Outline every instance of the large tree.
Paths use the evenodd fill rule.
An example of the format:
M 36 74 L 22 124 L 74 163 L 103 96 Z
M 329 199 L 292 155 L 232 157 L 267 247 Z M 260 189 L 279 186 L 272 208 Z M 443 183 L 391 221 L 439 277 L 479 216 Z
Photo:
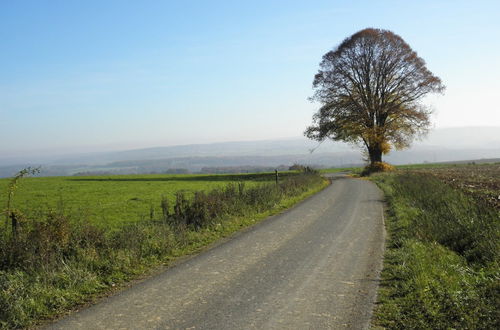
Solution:
M 314 94 L 311 100 L 319 102 L 321 106 L 319 110 L 313 117 L 313 124 L 306 129 L 305 136 L 320 141 L 330 138 L 334 140 L 354 143 L 365 147 L 371 164 L 382 161 L 382 154 L 388 153 L 392 147 L 399 149 L 407 148 L 415 137 L 426 133 L 430 125 L 430 110 L 422 104 L 422 98 L 429 93 L 443 92 L 445 88 L 440 79 L 432 74 L 426 67 L 424 60 L 399 36 L 390 31 L 370 28 L 360 31 L 347 38 L 336 48 L 324 55 L 319 70 L 313 81 Z

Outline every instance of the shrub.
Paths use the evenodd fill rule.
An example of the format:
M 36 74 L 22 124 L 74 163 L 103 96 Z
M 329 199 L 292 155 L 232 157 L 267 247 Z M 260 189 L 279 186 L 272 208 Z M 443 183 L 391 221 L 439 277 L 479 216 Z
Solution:
M 387 172 L 394 171 L 395 167 L 385 162 L 375 162 L 366 166 L 363 170 L 361 174 L 361 176 L 368 176 L 373 173 L 382 172 Z

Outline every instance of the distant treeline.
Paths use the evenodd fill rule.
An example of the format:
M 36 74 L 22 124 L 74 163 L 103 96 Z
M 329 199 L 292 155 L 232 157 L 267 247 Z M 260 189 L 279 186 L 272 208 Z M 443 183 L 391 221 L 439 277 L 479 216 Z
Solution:
M 185 168 L 174 168 L 163 170 L 149 171 L 145 171 L 138 169 L 131 174 L 222 174 L 243 173 L 255 173 L 272 172 L 275 170 L 281 171 L 294 170 L 293 166 L 281 165 L 276 167 L 268 166 L 236 166 L 214 167 L 204 167 L 199 171 L 191 171 Z M 103 171 L 84 171 L 73 174 L 75 176 L 88 176 L 107 175 L 126 174 L 130 174 L 130 171 L 116 170 Z
M 73 176 L 95 176 L 102 175 L 133 174 L 191 174 L 190 170 L 183 168 L 176 168 L 172 169 L 168 169 L 163 171 L 141 171 L 140 169 L 131 171 L 130 169 L 115 170 L 101 171 L 85 171 L 74 173 Z
M 290 166 L 282 165 L 276 167 L 264 166 L 238 166 L 216 167 L 203 167 L 199 173 L 206 174 L 218 174 L 239 173 L 254 173 L 271 172 L 275 170 L 282 171 L 286 171 L 290 169 Z

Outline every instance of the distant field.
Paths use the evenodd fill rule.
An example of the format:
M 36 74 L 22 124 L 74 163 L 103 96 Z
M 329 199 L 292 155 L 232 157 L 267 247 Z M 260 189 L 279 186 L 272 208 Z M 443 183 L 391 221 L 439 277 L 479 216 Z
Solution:
M 322 169 L 321 168 L 320 173 L 325 173 L 323 174 L 330 173 L 347 172 L 352 172 L 359 169 L 360 168 L 351 167 L 347 167 L 345 168 L 332 168 Z
M 202 175 L 137 175 L 103 176 L 61 177 L 25 178 L 21 180 L 14 197 L 14 207 L 29 215 L 35 214 L 41 210 L 53 209 L 58 211 L 62 207 L 66 214 L 70 214 L 73 219 L 87 220 L 110 227 L 118 227 L 123 224 L 137 221 L 150 217 L 151 207 L 157 215 L 160 210 L 160 202 L 163 195 L 173 204 L 177 191 L 184 191 L 189 196 L 193 191 L 206 190 L 225 186 L 229 183 L 244 182 L 247 187 L 265 182 L 271 182 L 275 180 L 275 173 L 262 173 L 260 174 Z M 8 179 L 0 179 L 0 204 L 2 208 L 6 203 Z M 279 173 L 282 178 L 290 175 L 294 172 Z

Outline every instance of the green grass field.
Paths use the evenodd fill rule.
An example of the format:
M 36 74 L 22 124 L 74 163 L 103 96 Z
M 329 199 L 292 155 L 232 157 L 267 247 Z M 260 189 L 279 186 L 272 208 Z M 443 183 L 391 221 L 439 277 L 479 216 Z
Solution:
M 322 169 L 321 168 L 320 173 L 330 173 L 347 172 L 347 173 L 352 172 L 357 170 L 360 168 L 349 167 L 345 167 L 347 168 L 330 168 Z
M 20 182 L 13 199 L 14 207 L 18 209 L 24 214 L 31 216 L 43 210 L 63 208 L 65 213 L 71 215 L 72 219 L 88 220 L 95 224 L 103 225 L 108 228 L 115 228 L 127 223 L 138 221 L 145 218 L 149 218 L 152 207 L 156 215 L 160 211 L 160 201 L 164 195 L 173 205 L 176 192 L 184 190 L 189 198 L 194 191 L 206 191 L 216 188 L 223 187 L 230 183 L 244 182 L 247 187 L 275 180 L 275 173 L 261 173 L 259 174 L 202 175 L 132 175 L 100 176 L 23 178 Z M 0 208 L 6 205 L 8 179 L 0 179 Z M 280 178 L 284 178 L 294 172 L 280 173 Z

